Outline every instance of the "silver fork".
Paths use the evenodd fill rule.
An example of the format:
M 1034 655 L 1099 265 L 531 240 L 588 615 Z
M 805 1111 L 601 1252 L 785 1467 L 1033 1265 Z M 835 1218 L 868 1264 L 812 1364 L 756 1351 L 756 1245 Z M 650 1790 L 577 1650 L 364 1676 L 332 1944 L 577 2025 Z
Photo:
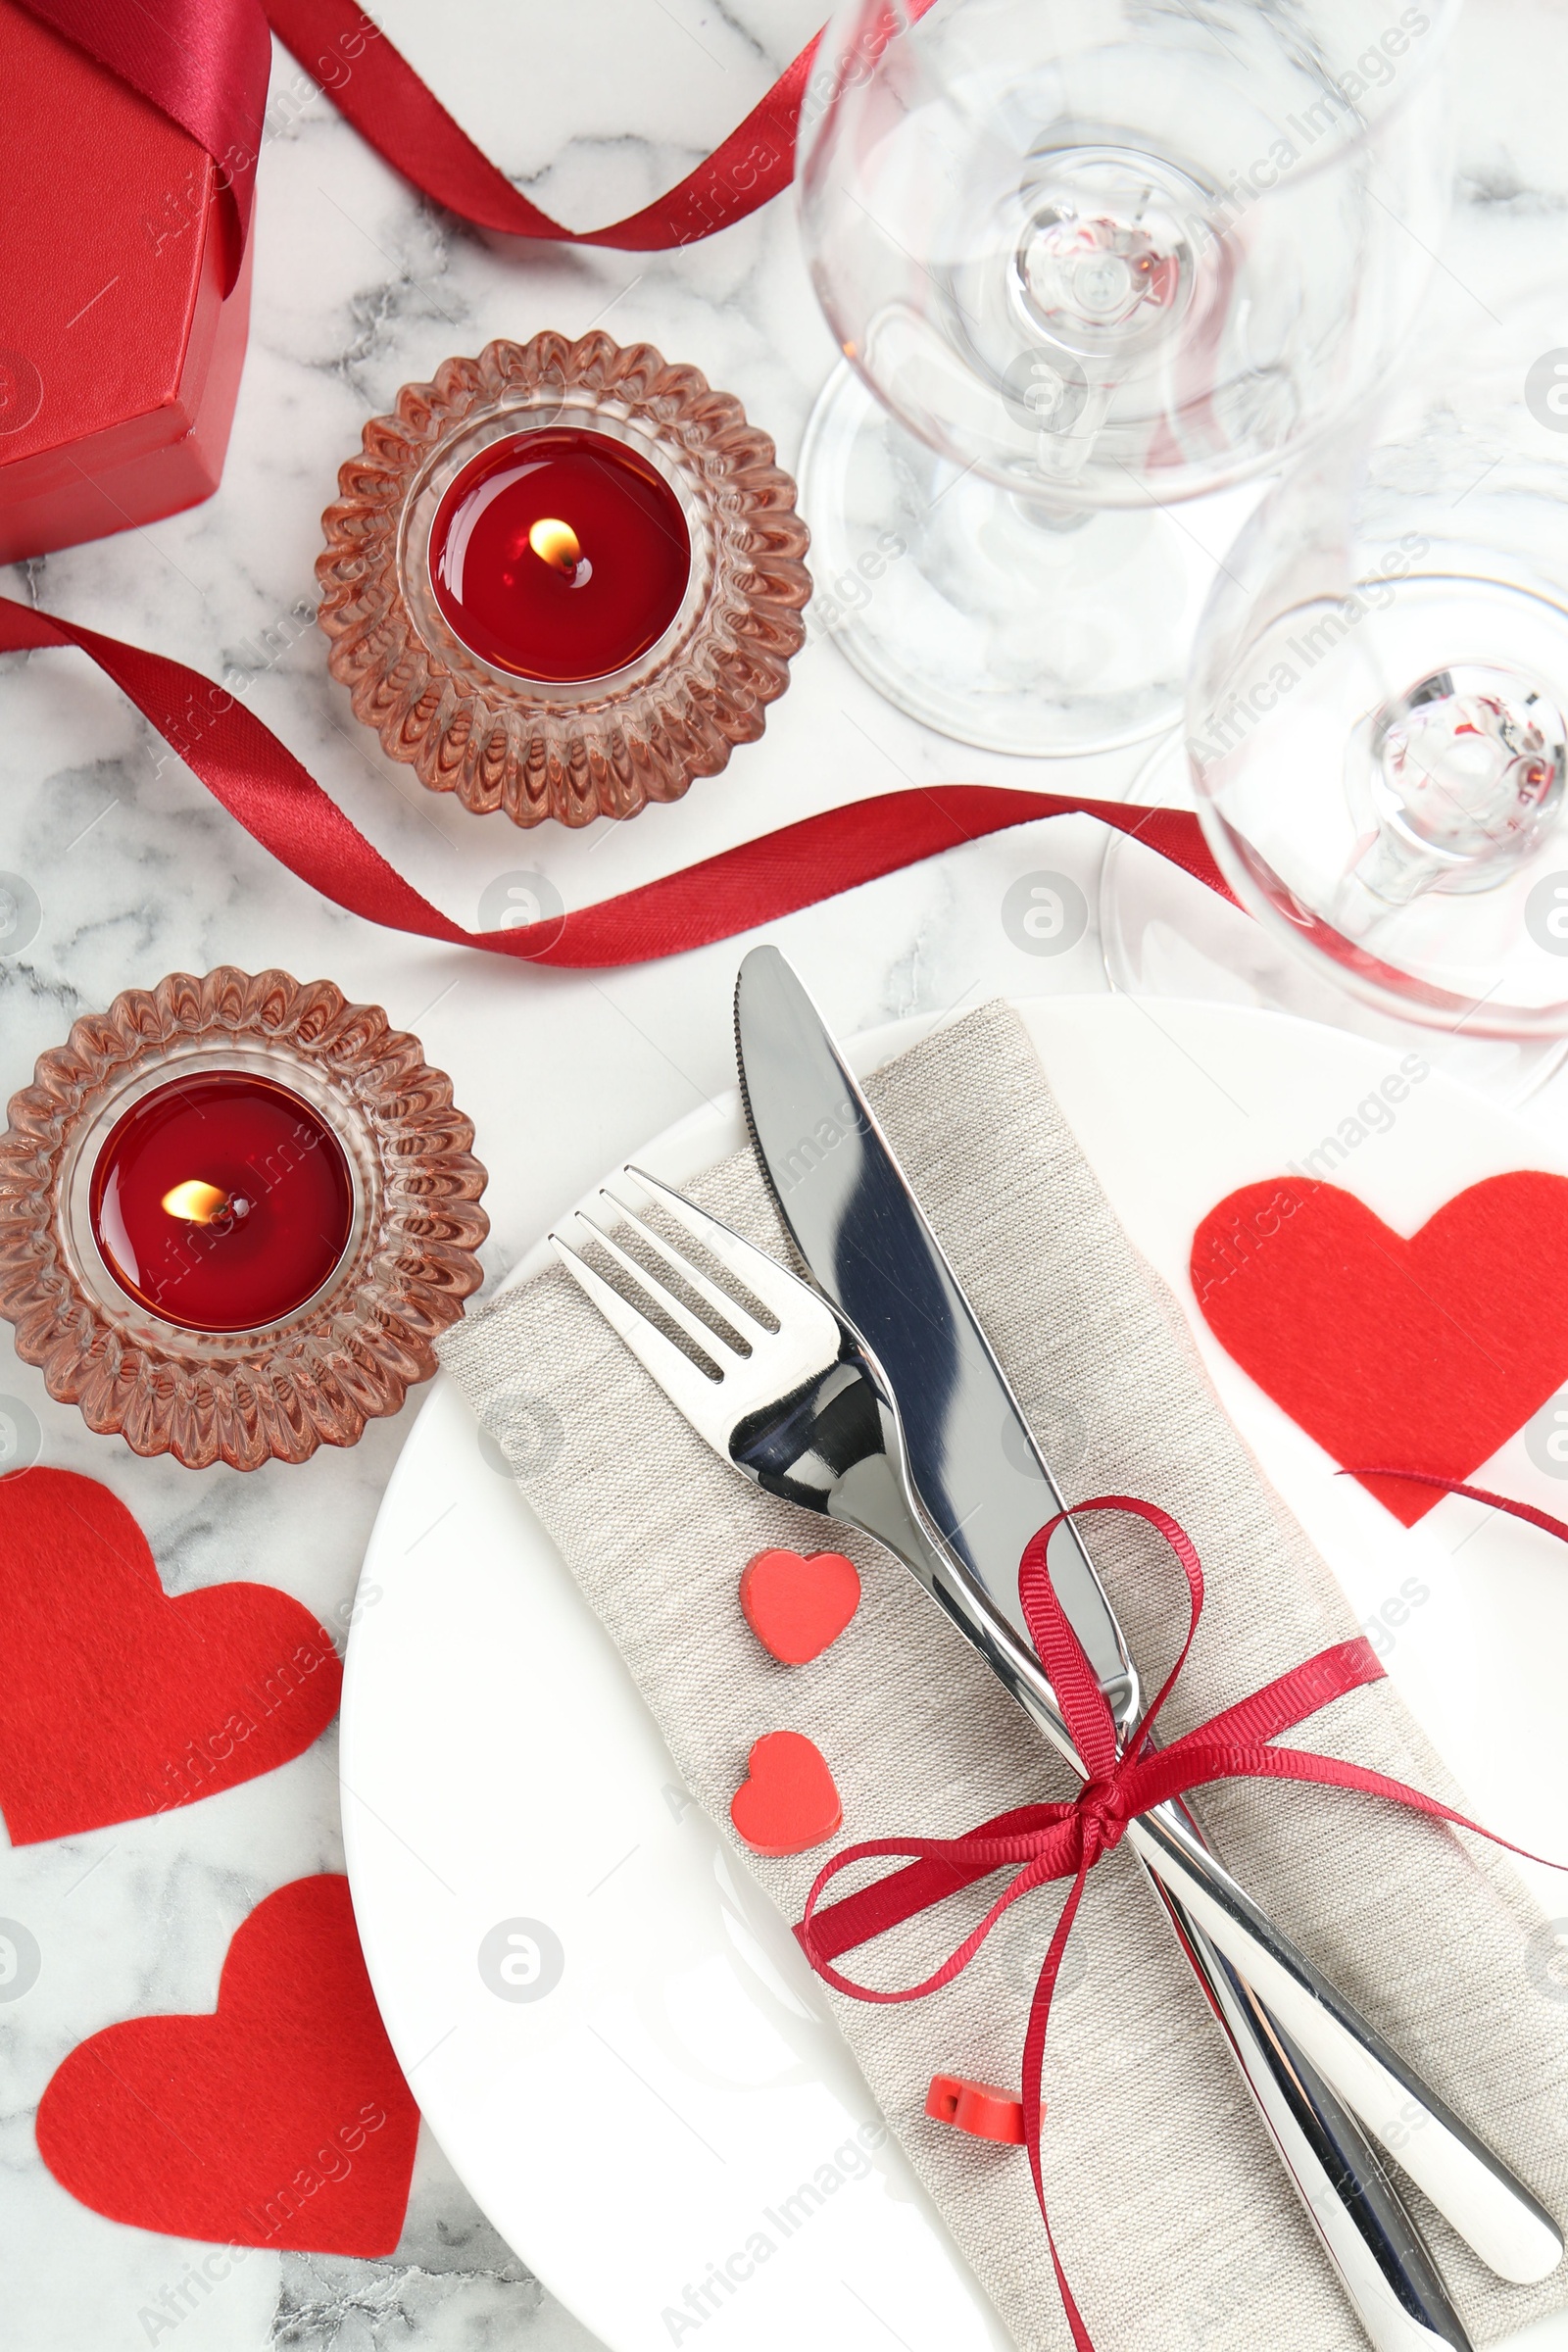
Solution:
M 1381 2352 L 1469 2343 L 1422 2239 L 1354 2116 L 1385 2136 L 1401 2127 L 1403 2168 L 1491 2267 L 1518 2282 L 1544 2278 L 1560 2258 L 1563 2242 L 1549 2216 L 1282 1936 L 1208 1852 L 1185 1809 L 1173 1804 L 1138 1818 L 1126 1838 L 1151 1876 L 1369 2337 Z M 626 1290 L 608 1282 L 561 1233 L 550 1237 L 564 1265 L 707 1444 L 766 1491 L 872 1534 L 897 1554 L 962 1630 L 1060 1754 L 1083 1772 L 1041 1664 L 927 1525 L 907 1476 L 898 1412 L 874 1358 L 848 1321 L 815 1290 L 648 1174 L 628 1167 L 619 1181 L 640 1185 L 775 1321 L 772 1330 L 654 1229 L 631 1203 L 607 1187 L 594 1204 L 610 1215 L 610 1229 L 579 1212 L 572 1238 L 603 1250 Z M 634 1258 L 614 1236 L 625 1225 L 644 1254 Z M 679 1292 L 698 1299 L 722 1328 L 693 1311 Z M 698 1359 L 660 1328 L 661 1321 L 683 1335 Z

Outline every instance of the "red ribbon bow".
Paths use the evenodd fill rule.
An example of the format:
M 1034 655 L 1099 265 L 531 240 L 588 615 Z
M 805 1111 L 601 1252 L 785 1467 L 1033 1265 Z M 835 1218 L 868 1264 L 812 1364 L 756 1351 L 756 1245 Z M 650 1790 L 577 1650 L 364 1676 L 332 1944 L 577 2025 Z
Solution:
M 1384 1670 L 1364 1638 L 1333 1644 L 1159 1750 L 1151 1745 L 1152 1731 L 1185 1664 L 1201 1616 L 1204 1586 L 1199 1553 L 1177 1520 L 1158 1507 L 1134 1497 L 1107 1495 L 1075 1506 L 1074 1514 L 1126 1511 L 1158 1531 L 1184 1569 L 1190 1596 L 1190 1623 L 1176 1663 L 1123 1751 L 1098 1681 L 1055 1596 L 1046 1565 L 1047 1545 L 1063 1513 L 1035 1535 L 1022 1556 L 1018 1590 L 1027 1625 L 1087 1775 L 1072 1801 L 1020 1807 L 956 1838 L 879 1838 L 853 1844 L 832 1857 L 813 1881 L 796 1934 L 812 1967 L 834 1989 L 859 2000 L 888 2003 L 917 2000 L 953 1982 L 1012 1904 L 1049 1880 L 1071 1881 L 1036 1983 L 1023 2051 L 1022 2104 L 1031 2174 L 1076 2352 L 1095 2352 L 1051 2233 L 1041 2158 L 1042 2074 L 1053 1995 L 1067 1940 L 1093 1867 L 1119 1843 L 1131 1819 L 1165 1800 L 1225 1778 L 1248 1777 L 1313 1783 L 1378 1796 L 1487 1838 L 1516 1854 L 1525 1851 L 1402 1781 L 1336 1759 L 1272 1743 L 1337 1697 L 1383 1678 Z M 854 1982 L 832 1964 L 838 1956 L 1004 1868 L 1015 1874 L 977 1925 L 932 1974 L 913 1985 L 884 1990 Z M 832 1880 L 858 1861 L 903 1856 L 910 1862 L 819 1912 L 820 1898 Z

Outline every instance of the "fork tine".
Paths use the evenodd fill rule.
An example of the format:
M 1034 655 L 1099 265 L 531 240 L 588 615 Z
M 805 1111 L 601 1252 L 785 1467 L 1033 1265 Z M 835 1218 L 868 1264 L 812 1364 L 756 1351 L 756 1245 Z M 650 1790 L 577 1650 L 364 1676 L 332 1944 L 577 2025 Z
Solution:
M 633 1257 L 586 1212 L 578 1212 L 596 1241 L 624 1272 L 631 1276 L 661 1312 L 681 1329 L 714 1363 L 721 1372 L 725 1358 L 733 1360 L 742 1351 L 709 1327 L 666 1289 L 658 1274 Z M 612 1195 L 603 1191 L 595 1198 L 620 1209 Z M 684 1270 L 667 1250 L 662 1253 L 674 1270 L 684 1275 Z
M 782 1322 L 800 1311 L 803 1296 L 819 1304 L 819 1294 L 809 1285 L 748 1241 L 638 1166 L 629 1163 L 620 1173 L 632 1178 L 654 1196 L 662 1206 L 712 1254 Z
M 674 1343 L 590 1266 L 556 1231 L 547 1237 L 564 1268 L 681 1412 L 697 1427 L 699 1410 L 707 1404 L 722 1376 L 709 1378 Z
M 766 1338 L 766 1327 L 711 1280 L 682 1252 L 646 1223 L 638 1213 L 607 1186 L 599 1197 L 613 1201 L 623 1218 L 670 1270 L 719 1314 L 744 1341 L 749 1331 Z

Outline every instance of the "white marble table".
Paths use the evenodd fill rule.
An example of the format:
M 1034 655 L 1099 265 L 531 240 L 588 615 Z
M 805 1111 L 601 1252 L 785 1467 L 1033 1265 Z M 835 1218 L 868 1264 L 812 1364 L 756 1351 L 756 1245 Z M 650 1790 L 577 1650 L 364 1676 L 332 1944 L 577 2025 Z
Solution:
M 0 587 L 218 673 L 241 670 L 248 699 L 391 859 L 465 924 L 498 876 L 538 870 L 574 906 L 601 898 L 809 811 L 913 780 L 1049 781 L 1120 792 L 1142 756 L 1048 767 L 966 751 L 901 718 L 814 633 L 762 741 L 680 803 L 626 826 L 519 834 L 426 794 L 353 722 L 310 625 L 319 514 L 366 416 L 448 356 L 547 327 L 647 338 L 739 395 L 790 464 L 835 352 L 809 293 L 788 203 L 670 257 L 503 247 L 440 217 L 381 165 L 279 50 L 260 182 L 255 318 L 227 473 L 213 502 L 172 521 L 0 574 Z M 37 937 L 0 964 L 0 1084 L 9 1096 L 75 1015 L 172 969 L 277 964 L 383 1004 L 453 1076 L 491 1173 L 492 1281 L 606 1167 L 731 1079 L 732 945 L 608 976 L 533 971 L 382 932 L 325 906 L 247 840 L 108 683 L 72 655 L 0 664 L 0 866 L 25 875 L 43 906 Z M 0 1855 L 0 1915 L 24 1922 L 41 1950 L 36 1984 L 0 2011 L 0 2255 L 7 2341 L 23 2352 L 135 2352 L 177 2336 L 179 2352 L 506 2346 L 576 2352 L 591 2340 L 493 2234 L 425 2132 L 403 2244 L 381 2263 L 258 2253 L 211 2291 L 183 2280 L 207 2249 L 109 2224 L 71 2200 L 38 2162 L 31 2116 L 67 2049 L 114 2019 L 208 2007 L 228 1938 L 265 1893 L 302 1874 L 342 1866 L 334 1734 L 279 1772 L 163 1818 Z M 816 25 L 820 0 L 382 1 L 385 25 L 467 129 L 547 208 L 583 226 L 626 214 L 672 183 L 739 119 Z M 1093 902 L 1102 839 L 1074 819 L 980 844 L 773 927 L 842 1030 L 1011 994 L 1105 985 L 1094 928 L 1068 956 L 1043 960 L 1011 944 L 999 911 L 1009 882 L 1045 867 L 1075 874 Z M 274 1581 L 323 1617 L 350 1596 L 376 1502 L 419 1398 L 350 1450 L 247 1477 L 142 1462 L 49 1400 L 0 1326 L 0 1390 L 37 1414 L 44 1459 L 103 1479 L 138 1515 L 172 1592 L 238 1576 Z M 1547 0 L 1473 0 L 1459 36 L 1460 197 L 1446 261 L 1472 285 L 1561 265 L 1568 187 L 1558 98 L 1568 75 L 1568 19 Z M 1568 1080 L 1531 1106 L 1556 1132 L 1568 1127 Z

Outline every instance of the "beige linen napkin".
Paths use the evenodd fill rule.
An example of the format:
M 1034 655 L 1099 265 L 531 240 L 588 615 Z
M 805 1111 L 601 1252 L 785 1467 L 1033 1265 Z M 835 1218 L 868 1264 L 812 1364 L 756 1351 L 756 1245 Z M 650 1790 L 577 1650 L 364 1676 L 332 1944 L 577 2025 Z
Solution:
M 722 1828 L 754 1740 L 778 1727 L 808 1733 L 828 1758 L 844 1799 L 844 1838 L 958 1833 L 1006 1808 L 1070 1792 L 1067 1779 L 947 1620 L 880 1547 L 760 1494 L 708 1451 L 563 1273 L 507 1292 L 445 1337 L 441 1356 L 518 1468 L 520 1484 L 625 1657 L 690 1788 Z M 1215 1397 L 1174 1298 L 1128 1244 L 1056 1105 L 1020 1022 L 996 1004 L 934 1036 L 877 1075 L 867 1089 L 1036 1429 L 1058 1457 L 1072 1449 L 1068 1498 L 1121 1491 L 1159 1500 L 1200 1545 L 1209 1593 L 1200 1641 L 1164 1721 L 1172 1736 L 1355 1628 L 1333 1578 L 1259 1473 Z M 1047 2059 L 1044 2161 L 1055 2237 L 1092 2335 L 1104 2352 L 1348 2352 L 1363 2341 L 1192 1977 L 1128 1855 L 1118 1850 L 1095 1871 L 1069 1950 Z M 1500 1856 L 1359 1795 L 1247 1783 L 1203 1794 L 1201 1818 L 1231 1868 L 1428 2079 L 1568 2222 L 1568 2008 L 1532 1983 L 1525 1949 L 1541 1916 Z M 1016 2084 L 1031 1984 L 1061 1896 L 1053 1886 L 1022 1901 L 956 1983 L 921 2003 L 887 2008 L 827 1995 L 871 2087 L 1007 2328 L 1027 2352 L 1069 2343 L 1023 2151 L 983 2144 L 922 2115 L 928 2078 L 938 2069 Z M 808 1668 L 769 1660 L 742 1621 L 735 1587 L 747 1558 L 767 1545 L 848 1549 L 860 1568 L 865 1598 L 848 1633 Z M 1185 1617 L 1185 1590 L 1147 1529 L 1097 1517 L 1090 1537 L 1150 1689 L 1170 1663 Z M 1343 1698 L 1295 1737 L 1459 1800 L 1428 1743 L 1387 1683 Z M 1568 2302 L 1568 2267 L 1535 2290 L 1503 2286 L 1413 2197 L 1468 2324 L 1486 2341 Z M 960 1938 L 999 1881 L 853 1953 L 842 1965 L 881 1985 L 913 1982 Z M 706 1206 L 783 1256 L 782 1233 L 751 1155 L 741 1154 L 689 1188 Z M 791 1923 L 823 1854 L 770 1862 L 738 1850 Z M 564 1443 L 543 1466 L 528 1469 L 540 1399 L 558 1415 Z

